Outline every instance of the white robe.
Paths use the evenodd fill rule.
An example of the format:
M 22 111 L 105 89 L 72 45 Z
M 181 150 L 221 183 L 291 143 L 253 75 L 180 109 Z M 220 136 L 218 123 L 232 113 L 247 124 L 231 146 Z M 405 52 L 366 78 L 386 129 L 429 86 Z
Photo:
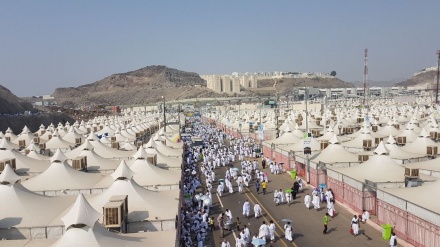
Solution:
M 329 201 L 327 203 L 327 207 L 329 216 L 333 217 L 334 215 L 334 203 Z
M 317 209 L 315 210 L 320 209 L 320 201 L 319 196 L 315 195 L 314 194 L 312 202 L 314 206 L 314 208 Z
M 294 240 L 292 238 L 292 226 L 290 224 L 286 224 L 284 227 L 285 231 L 285 238 L 290 241 Z
M 260 215 L 261 217 L 261 208 L 259 204 L 255 204 L 254 207 L 255 218 L 259 217 Z
M 358 235 L 359 233 L 359 225 L 358 223 L 354 223 L 359 219 L 352 218 L 352 227 L 354 235 Z
M 258 237 L 261 238 L 267 238 L 265 237 L 269 235 L 269 228 L 266 224 L 262 224 L 264 225 L 261 225 L 259 229 L 259 233 Z
M 249 216 L 250 210 L 250 205 L 249 201 L 245 201 L 243 205 L 243 215 L 247 217 Z
M 269 230 L 270 240 L 275 240 L 275 224 L 273 223 L 269 225 Z
M 311 197 L 310 195 L 306 195 L 304 198 L 304 203 L 307 208 L 310 209 Z

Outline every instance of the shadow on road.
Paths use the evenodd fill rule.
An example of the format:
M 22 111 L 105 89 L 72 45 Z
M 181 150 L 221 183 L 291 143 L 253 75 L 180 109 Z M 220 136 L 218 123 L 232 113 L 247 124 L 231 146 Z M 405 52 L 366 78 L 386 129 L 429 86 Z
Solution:
M 337 227 L 332 227 L 334 228 L 330 228 L 327 232 L 327 234 L 328 234 L 334 231 L 337 231 Z
M 305 236 L 303 234 L 297 233 L 293 233 L 292 236 L 292 238 L 294 241 L 299 238 Z

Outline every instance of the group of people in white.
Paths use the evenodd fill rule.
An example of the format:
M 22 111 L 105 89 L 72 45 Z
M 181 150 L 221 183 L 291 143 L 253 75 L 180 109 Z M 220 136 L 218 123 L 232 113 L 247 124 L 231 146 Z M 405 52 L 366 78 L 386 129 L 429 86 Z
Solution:
M 335 212 L 334 203 L 335 203 L 334 198 L 333 192 L 330 188 L 324 191 L 323 189 L 317 188 L 312 192 L 312 196 L 309 195 L 309 194 L 304 197 L 304 203 L 307 209 L 311 209 L 311 205 L 312 203 L 314 209 L 317 210 L 321 209 L 321 202 L 325 202 L 329 216 L 334 217 Z

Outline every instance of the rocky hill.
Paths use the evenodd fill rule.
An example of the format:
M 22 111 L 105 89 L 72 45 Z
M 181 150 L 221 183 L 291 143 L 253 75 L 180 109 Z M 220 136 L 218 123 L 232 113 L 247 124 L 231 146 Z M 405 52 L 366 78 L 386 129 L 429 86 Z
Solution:
M 64 123 L 67 121 L 74 122 L 74 120 L 65 114 L 59 113 L 43 113 L 33 108 L 31 104 L 19 98 L 15 95 L 8 89 L 0 85 L 0 131 L 5 131 L 9 127 L 17 134 L 21 133 L 22 130 L 25 125 L 29 127 L 30 130 L 34 131 L 34 132 L 38 130 L 41 124 L 47 126 L 51 123 L 57 124 L 60 122 Z M 26 110 L 28 113 L 24 114 Z
M 149 66 L 144 68 L 126 73 L 114 74 L 96 82 L 77 87 L 63 88 L 56 89 L 53 95 L 58 103 L 68 102 L 72 102 L 77 105 L 85 105 L 89 104 L 104 105 L 126 105 L 156 103 L 161 100 L 162 95 L 166 96 L 166 100 L 173 100 L 198 97 L 214 97 L 219 96 L 206 88 L 206 82 L 196 73 L 182 71 L 164 66 Z
M 23 113 L 26 111 L 30 111 L 33 109 L 31 104 L 26 102 L 15 95 L 8 89 L 1 85 L 0 86 L 0 114 L 12 114 Z
M 400 82 L 394 85 L 397 86 L 401 86 L 405 87 L 418 85 L 429 84 L 433 85 L 436 83 L 436 79 L 437 71 L 428 71 L 423 73 L 422 73 L 415 76 L 411 78 L 401 82 Z

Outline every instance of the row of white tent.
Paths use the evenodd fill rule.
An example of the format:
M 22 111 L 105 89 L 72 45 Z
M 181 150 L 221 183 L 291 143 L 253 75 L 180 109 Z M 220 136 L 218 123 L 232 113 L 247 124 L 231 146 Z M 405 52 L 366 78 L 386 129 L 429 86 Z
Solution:
M 161 129 L 152 136 L 148 143 L 143 144 L 136 150 L 135 143 L 127 141 L 135 148 L 128 150 L 120 150 L 109 147 L 100 133 L 90 130 L 81 144 L 71 148 L 64 148 L 57 128 L 53 131 L 54 135 L 47 141 L 46 145 L 52 140 L 58 140 L 59 146 L 54 145 L 50 156 L 40 154 L 35 148 L 25 153 L 17 150 L 10 131 L 0 137 L 0 164 L 3 170 L 0 175 L 0 197 L 3 202 L 0 206 L 0 235 L 8 240 L 0 242 L 0 244 L 23 246 L 66 246 L 72 241 L 69 246 L 90 241 L 90 246 L 138 246 L 151 245 L 160 238 L 165 238 L 168 246 L 175 245 L 175 233 L 174 227 L 179 201 L 179 183 L 181 175 L 182 143 L 173 141 L 178 138 L 178 126 L 167 126 L 167 132 Z M 111 233 L 102 227 L 103 216 L 93 217 L 92 211 L 103 212 L 103 208 L 113 196 L 128 195 L 128 232 L 145 232 L 141 233 L 123 235 Z M 80 221 L 75 223 L 63 221 L 63 217 L 73 211 L 82 214 Z M 87 161 L 87 172 L 74 169 L 74 163 L 81 159 Z M 123 123 L 133 123 L 135 118 L 137 122 L 141 122 L 141 114 L 125 117 Z M 29 132 L 24 130 L 15 140 L 22 136 L 29 136 Z M 153 131 L 154 125 L 152 120 L 149 128 Z M 10 166 L 12 159 L 15 170 Z M 162 231 L 159 233 L 152 233 L 148 231 Z M 93 221 L 82 222 L 85 218 Z M 76 132 L 73 125 L 70 130 Z M 95 119 L 94 124 L 100 122 Z M 151 117 L 145 114 L 145 118 Z M 73 203 L 77 197 L 77 203 Z

